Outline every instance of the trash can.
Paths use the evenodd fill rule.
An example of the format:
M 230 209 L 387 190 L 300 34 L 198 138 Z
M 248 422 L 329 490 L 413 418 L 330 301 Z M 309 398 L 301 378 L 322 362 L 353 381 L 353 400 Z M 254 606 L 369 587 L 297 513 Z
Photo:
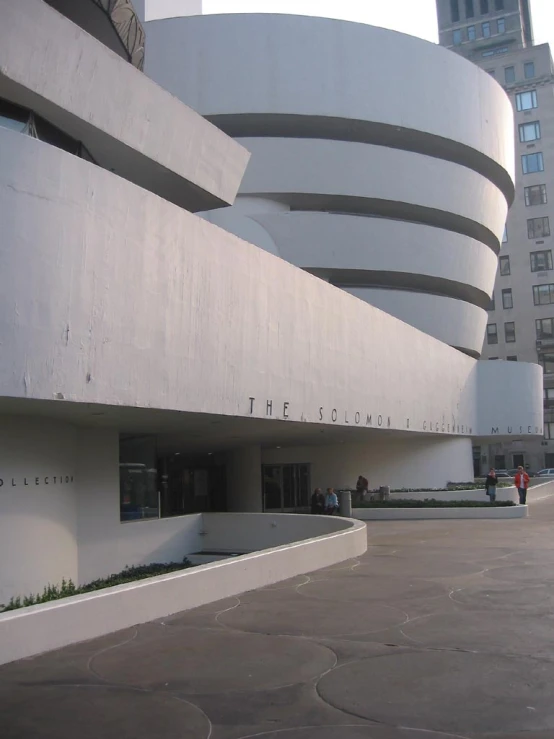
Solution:
M 341 516 L 350 518 L 352 515 L 352 496 L 350 490 L 344 490 L 340 492 L 340 502 L 339 511 Z
M 389 500 L 390 496 L 390 487 L 388 486 L 381 486 L 379 489 L 379 500 L 381 501 L 385 501 Z

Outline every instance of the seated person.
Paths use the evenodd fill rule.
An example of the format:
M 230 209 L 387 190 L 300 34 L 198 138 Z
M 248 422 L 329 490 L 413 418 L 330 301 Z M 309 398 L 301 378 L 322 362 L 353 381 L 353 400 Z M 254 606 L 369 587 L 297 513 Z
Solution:
M 325 500 L 324 513 L 328 515 L 333 515 L 337 512 L 339 507 L 338 500 L 337 496 L 333 488 L 328 488 L 325 496 Z

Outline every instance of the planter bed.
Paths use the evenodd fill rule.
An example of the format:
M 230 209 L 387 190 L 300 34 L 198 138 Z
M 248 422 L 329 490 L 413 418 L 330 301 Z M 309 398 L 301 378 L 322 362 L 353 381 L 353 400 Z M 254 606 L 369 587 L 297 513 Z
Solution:
M 494 503 L 470 501 L 403 500 L 369 503 L 353 509 L 352 516 L 363 521 L 391 520 L 473 519 L 502 519 L 527 517 L 529 507 L 515 504 L 511 501 L 501 501 Z
M 513 501 L 498 501 L 491 503 L 486 499 L 482 501 L 464 500 L 441 500 L 425 498 L 421 500 L 417 499 L 408 499 L 401 498 L 382 501 L 370 501 L 359 504 L 358 508 L 370 508 L 374 509 L 391 508 L 468 508 L 491 507 L 503 507 L 516 505 Z

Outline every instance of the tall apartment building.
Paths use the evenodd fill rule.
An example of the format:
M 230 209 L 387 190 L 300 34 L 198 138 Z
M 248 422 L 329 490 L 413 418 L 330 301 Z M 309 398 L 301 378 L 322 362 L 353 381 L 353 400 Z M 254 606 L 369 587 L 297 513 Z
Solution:
M 510 468 L 522 463 L 534 470 L 554 466 L 554 267 L 550 215 L 554 201 L 554 70 L 549 44 L 534 45 L 529 0 L 437 0 L 440 44 L 467 58 L 485 70 L 504 87 L 513 104 L 515 121 L 516 173 L 516 197 L 509 213 L 500 254 L 498 272 L 490 309 L 482 359 L 493 360 L 538 362 L 544 369 L 544 440 L 518 438 L 519 428 L 513 428 L 513 441 L 474 449 L 474 459 L 483 465 L 487 462 L 501 468 Z M 520 388 L 513 386 L 512 393 L 517 394 Z

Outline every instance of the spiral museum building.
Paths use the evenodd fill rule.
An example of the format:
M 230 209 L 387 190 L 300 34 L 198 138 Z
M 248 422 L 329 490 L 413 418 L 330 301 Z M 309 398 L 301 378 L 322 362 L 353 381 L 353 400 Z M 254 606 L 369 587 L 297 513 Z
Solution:
M 304 509 L 313 486 L 351 487 L 362 473 L 372 486 L 436 486 L 473 477 L 472 439 L 542 434 L 541 369 L 531 364 L 478 362 L 500 243 L 513 189 L 512 108 L 501 87 L 484 72 L 448 51 L 417 39 L 368 26 L 316 18 L 263 15 L 202 16 L 149 22 L 145 34 L 128 2 L 19 0 L 0 4 L 0 554 L 18 551 L 17 559 L 0 576 L 0 602 L 68 577 L 80 583 L 138 563 L 169 560 L 199 547 L 190 523 L 201 512 L 277 512 Z

